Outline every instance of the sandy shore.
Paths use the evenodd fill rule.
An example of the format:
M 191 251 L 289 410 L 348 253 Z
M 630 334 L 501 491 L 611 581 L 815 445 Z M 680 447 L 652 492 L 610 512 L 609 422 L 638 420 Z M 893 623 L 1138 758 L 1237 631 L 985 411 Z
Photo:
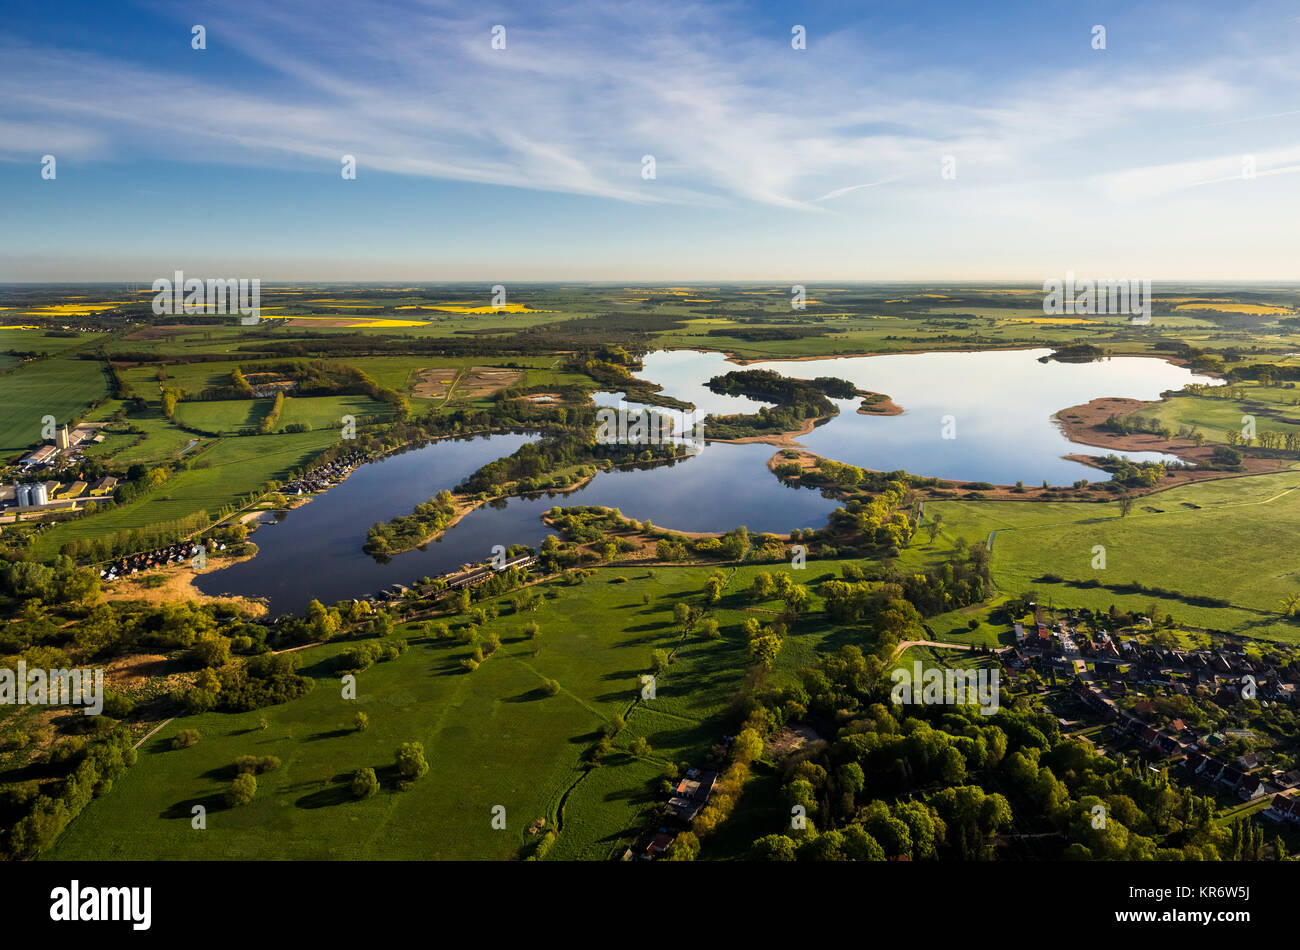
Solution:
M 902 414 L 904 410 L 894 402 L 891 397 L 883 394 L 859 390 L 857 394 L 863 401 L 857 410 L 858 414 L 877 416 L 894 416 Z M 868 403 L 867 399 L 875 399 Z
M 102 586 L 101 601 L 119 601 L 138 600 L 157 605 L 170 601 L 194 601 L 202 603 L 216 603 L 231 606 L 252 617 L 259 617 L 267 613 L 267 606 L 262 600 L 236 596 L 216 596 L 205 594 L 194 586 L 194 578 L 199 574 L 210 573 L 233 564 L 248 560 L 255 555 L 236 558 L 209 559 L 207 570 L 197 572 L 186 563 L 169 565 L 160 569 L 120 578 Z M 160 586 L 146 586 L 146 578 L 161 576 L 165 579 Z
M 777 446 L 802 447 L 794 440 L 812 432 L 819 423 L 833 418 L 833 416 L 806 419 L 801 429 L 761 436 L 754 436 L 731 439 L 705 437 L 707 442 L 713 442 L 731 444 L 748 444 L 763 443 Z

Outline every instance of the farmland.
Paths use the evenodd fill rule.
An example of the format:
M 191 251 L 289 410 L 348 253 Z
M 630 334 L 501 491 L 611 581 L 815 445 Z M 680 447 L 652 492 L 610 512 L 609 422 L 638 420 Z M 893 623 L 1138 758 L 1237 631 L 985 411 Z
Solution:
M 1011 620 L 1069 617 L 1090 635 L 1223 649 L 1274 662 L 1300 640 L 1300 626 L 1283 605 L 1300 592 L 1287 560 L 1300 541 L 1300 453 L 1229 436 L 1250 415 L 1261 432 L 1298 430 L 1291 318 L 1300 295 L 1240 296 L 1241 310 L 1178 309 L 1192 289 L 1157 297 L 1150 328 L 1120 317 L 1052 318 L 1028 288 L 877 286 L 811 288 L 803 311 L 782 287 L 519 287 L 505 313 L 476 302 L 482 287 L 267 289 L 262 323 L 149 323 L 136 303 L 92 313 L 96 338 L 59 336 L 47 357 L 12 356 L 0 381 L 15 402 L 7 453 L 15 459 L 44 441 L 19 423 L 35 411 L 96 424 L 93 437 L 43 472 L 61 486 L 111 476 L 118 486 L 70 518 L 64 510 L 2 526 L 9 554 L 53 565 L 62 551 L 97 572 L 151 533 L 188 540 L 221 529 L 244 570 L 275 562 L 301 574 L 325 608 L 280 614 L 275 597 L 220 584 L 222 560 L 199 581 L 154 562 L 93 603 L 33 603 L 12 587 L 9 655 L 142 665 L 154 671 L 126 688 L 143 702 L 121 720 L 141 745 L 139 758 L 41 851 L 40 858 L 616 860 L 667 826 L 703 860 L 741 860 L 789 829 L 789 796 L 837 768 L 818 739 L 893 732 L 877 709 L 883 675 L 899 662 L 1000 670 L 988 649 L 1014 644 Z M 676 400 L 683 366 L 778 358 L 928 352 L 955 368 L 990 356 L 1052 385 L 1054 348 L 1078 344 L 1092 361 L 1124 360 L 1135 379 L 1201 379 L 1198 384 L 1121 403 L 1154 449 L 1175 455 L 1197 429 L 1211 449 L 1226 442 L 1278 469 L 1265 474 L 1227 461 L 1201 482 L 1136 468 L 1111 485 L 1096 467 L 1076 484 L 1024 487 L 840 464 L 832 441 L 804 453 L 769 497 L 783 458 L 764 446 L 726 447 L 744 470 L 639 451 L 627 456 L 592 441 L 593 392 Z M 496 547 L 541 543 L 540 513 L 590 488 L 638 519 L 645 505 L 683 535 L 642 522 L 575 530 L 518 590 L 473 601 L 437 594 L 448 563 L 474 563 Z M 264 651 L 293 649 L 312 691 L 234 711 L 188 711 L 186 695 L 216 676 L 234 684 Z M 245 551 L 240 528 L 212 526 L 230 507 L 282 508 L 275 483 L 348 454 L 319 501 L 288 513 L 285 527 L 257 529 Z M 30 717 L 1 719 L 0 770 L 10 783 L 70 735 Z M 667 812 L 667 792 L 691 768 L 705 768 L 723 787 L 694 825 Z M 861 825 L 863 808 L 911 808 L 938 790 L 932 782 L 897 798 L 810 802 L 820 824 Z M 748 539 L 724 558 L 722 531 L 812 500 L 819 515 Z M 225 800 L 241 756 L 274 756 L 251 801 L 231 808 Z M 370 642 L 395 653 L 358 673 L 356 698 L 343 698 L 338 658 Z M 373 521 L 411 519 L 412 551 L 363 550 Z M 407 784 L 399 780 L 394 751 L 405 742 L 422 743 L 430 770 Z M 1016 717 L 1048 716 L 1035 670 L 1011 698 Z M 510 459 L 462 462 L 481 446 L 455 437 L 488 434 L 513 440 Z M 1000 790 L 1013 786 L 1004 770 L 972 758 L 955 771 Z M 689 513 L 697 494 L 737 520 L 702 532 Z M 1019 789 L 1009 805 L 1027 828 L 1057 827 Z M 1259 749 L 1281 767 L 1292 753 L 1271 719 Z M 1053 452 L 1053 429 L 1016 440 L 1012 453 Z M 339 593 L 329 579 L 363 575 L 390 589 Z M 801 436 L 846 432 L 860 417 L 841 412 Z M 374 768 L 380 788 L 369 798 L 352 795 L 352 774 Z M 364 621 L 342 619 L 358 606 L 396 629 L 375 639 Z M 1118 423 L 1087 430 L 1099 455 L 1112 450 Z M 203 644 L 185 638 L 191 610 L 208 611 Z M 974 653 L 898 645 L 904 640 L 970 645 Z M 899 426 L 923 412 L 905 399 L 901 416 L 869 420 Z M 1214 708 L 1205 720 L 1225 730 L 1242 714 Z M 642 676 L 659 665 L 654 697 L 641 697 Z M 884 788 L 894 773 L 878 766 L 863 778 Z M 206 829 L 192 828 L 193 806 L 206 808 Z M 333 625 L 330 642 L 317 643 L 316 624 Z M 875 358 L 854 365 L 869 385 Z M 807 565 L 793 566 L 795 544 L 806 545 Z M 787 761 L 792 734 L 809 744 Z M 1010 742 L 1035 733 L 1009 724 Z M 193 605 L 166 598 L 203 592 Z
M 0 404 L 5 408 L 0 420 L 0 454 L 12 455 L 32 447 L 42 441 L 43 418 L 50 415 L 58 424 L 62 424 L 108 394 L 108 383 L 103 364 L 96 361 L 62 357 L 55 357 L 18 367 L 0 376 Z

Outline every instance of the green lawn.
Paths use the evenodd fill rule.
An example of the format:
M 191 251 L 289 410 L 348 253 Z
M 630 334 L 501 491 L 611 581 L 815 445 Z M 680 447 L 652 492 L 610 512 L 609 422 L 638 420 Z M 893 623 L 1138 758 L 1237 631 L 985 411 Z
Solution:
M 108 393 L 108 381 L 103 362 L 62 357 L 53 357 L 23 365 L 0 378 L 0 456 L 15 456 L 46 440 L 42 433 L 42 418 L 53 415 L 56 424 L 62 425 Z
M 555 828 L 564 802 L 562 831 L 549 857 L 601 859 L 617 853 L 642 826 L 646 809 L 661 798 L 657 790 L 666 761 L 698 761 L 724 731 L 722 712 L 740 684 L 745 663 L 740 610 L 720 610 L 724 639 L 683 638 L 672 622 L 672 602 L 682 596 L 697 604 L 708 571 L 700 568 L 612 569 L 600 570 L 579 587 L 547 586 L 560 595 L 530 614 L 506 615 L 484 627 L 502 635 L 502 648 L 471 675 L 459 670 L 467 647 L 414 637 L 408 653 L 359 674 L 357 701 L 344 701 L 329 660 L 345 647 L 336 643 L 303 651 L 304 669 L 318 679 L 315 690 L 295 702 L 240 715 L 209 714 L 173 721 L 143 746 L 139 760 L 105 797 L 93 802 L 46 856 L 53 859 L 302 858 L 496 859 L 513 857 L 534 840 L 525 830 L 538 817 Z M 261 777 L 255 803 L 229 811 L 218 800 L 235 757 L 244 754 L 279 756 L 282 769 Z M 398 791 L 388 770 L 398 743 L 423 741 L 431 769 L 409 792 Z M 585 776 L 580 762 L 602 726 L 623 714 L 629 722 L 604 765 Z M 652 650 L 679 648 L 672 666 L 659 679 L 656 698 L 637 705 L 641 674 L 649 671 Z M 353 802 L 341 780 L 360 767 L 375 767 L 385 787 L 372 799 Z M 197 728 L 204 738 L 191 749 L 172 751 L 168 743 L 180 728 Z M 540 624 L 543 645 L 536 658 L 521 629 L 530 620 Z M 648 759 L 636 760 L 627 751 L 637 736 L 646 736 L 653 749 Z M 209 808 L 206 831 L 190 830 L 192 805 Z M 491 808 L 506 806 L 507 830 L 491 828 Z M 371 726 L 362 734 L 350 728 L 356 710 L 367 711 Z M 557 679 L 562 691 L 549 699 L 539 689 L 544 677 Z

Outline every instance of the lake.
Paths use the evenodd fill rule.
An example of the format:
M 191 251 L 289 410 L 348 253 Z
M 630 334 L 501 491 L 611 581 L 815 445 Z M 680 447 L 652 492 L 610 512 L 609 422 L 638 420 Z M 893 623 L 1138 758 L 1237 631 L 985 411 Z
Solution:
M 914 474 L 967 481 L 1067 485 L 1079 479 L 1106 480 L 1106 473 L 1063 457 L 1068 454 L 1107 455 L 1110 451 L 1069 441 L 1052 418 L 1057 411 L 1103 396 L 1151 400 L 1191 382 L 1213 384 L 1217 381 L 1156 358 L 1122 357 L 1087 363 L 1038 362 L 1050 349 L 899 354 L 800 361 L 766 361 L 739 367 L 718 353 L 680 351 L 649 354 L 639 375 L 663 385 L 665 394 L 691 401 L 712 413 L 754 412 L 759 404 L 750 399 L 714 394 L 703 385 L 710 377 L 738 369 L 769 369 L 797 379 L 832 376 L 849 380 L 863 390 L 884 393 L 905 411 L 899 416 L 874 416 L 857 413 L 859 400 L 834 400 L 841 414 L 797 441 L 812 453 L 880 471 L 905 470 Z M 1115 452 L 1129 459 L 1174 461 L 1174 457 L 1152 452 Z M 945 416 L 952 416 L 951 438 L 944 438 Z
M 195 579 L 201 592 L 267 598 L 272 614 L 301 611 L 313 597 L 326 603 L 362 596 L 489 558 L 494 545 L 538 545 L 548 532 L 540 518 L 555 505 L 599 505 L 621 509 L 623 515 L 681 531 L 724 531 L 743 524 L 752 531 L 785 534 L 796 528 L 821 527 L 838 504 L 814 489 L 788 487 L 765 467 L 775 448 L 764 444 L 710 444 L 698 455 L 667 465 L 605 471 L 576 491 L 504 500 L 471 512 L 438 541 L 379 563 L 361 550 L 369 525 L 400 515 L 494 459 L 510 454 L 535 435 L 505 434 L 463 439 L 446 439 L 400 452 L 360 467 L 346 481 L 253 535 L 260 553 L 253 559 Z M 797 441 L 813 452 L 864 467 L 971 481 L 1069 484 L 1079 478 L 1103 480 L 1106 473 L 1060 457 L 1068 453 L 1098 454 L 1102 450 L 1070 443 L 1050 418 L 1058 410 L 1101 396 L 1153 399 L 1188 382 L 1214 382 L 1158 359 L 1121 358 L 1086 364 L 1038 363 L 1045 350 L 909 354 L 752 364 L 796 377 L 839 376 L 864 389 L 889 394 L 905 411 L 896 417 L 858 415 L 857 400 L 837 401 L 842 413 Z M 710 413 L 754 412 L 762 403 L 713 393 L 702 385 L 711 377 L 738 367 L 717 353 L 677 351 L 649 354 L 639 375 L 662 384 L 667 394 L 690 401 Z M 956 438 L 942 438 L 945 415 L 953 416 Z M 617 404 L 620 393 L 598 393 L 598 405 Z M 1156 453 L 1120 453 L 1135 460 L 1163 457 Z
M 432 442 L 359 467 L 348 479 L 276 522 L 258 528 L 252 537 L 260 549 L 256 558 L 196 578 L 195 586 L 204 593 L 267 598 L 271 613 L 300 612 L 313 597 L 325 603 L 362 596 L 489 558 L 495 545 L 538 545 L 549 532 L 540 517 L 556 505 L 598 505 L 621 509 L 625 515 L 666 527 L 695 531 L 726 531 L 743 524 L 751 530 L 787 533 L 794 528 L 821 527 L 838 504 L 815 489 L 789 487 L 765 468 L 774 448 L 763 444 L 710 446 L 696 456 L 665 465 L 600 472 L 585 486 L 569 493 L 548 492 L 532 498 L 514 497 L 471 511 L 438 541 L 380 563 L 361 550 L 370 524 L 407 513 L 443 488 L 451 488 L 487 462 L 510 454 L 533 436 L 511 434 Z

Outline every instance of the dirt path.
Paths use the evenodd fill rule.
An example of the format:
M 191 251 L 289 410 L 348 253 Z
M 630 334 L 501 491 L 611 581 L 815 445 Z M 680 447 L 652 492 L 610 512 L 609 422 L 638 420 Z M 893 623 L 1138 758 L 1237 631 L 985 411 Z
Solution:
M 157 725 L 133 745 L 133 749 L 139 749 L 147 740 L 172 721 L 176 717 L 170 717 Z
M 909 641 L 901 641 L 896 647 L 891 660 L 896 658 L 908 649 L 919 646 L 970 651 L 974 650 L 977 645 L 973 644 L 962 644 L 930 640 L 911 640 Z M 995 655 L 1006 651 L 1011 647 L 1005 647 L 992 651 Z

